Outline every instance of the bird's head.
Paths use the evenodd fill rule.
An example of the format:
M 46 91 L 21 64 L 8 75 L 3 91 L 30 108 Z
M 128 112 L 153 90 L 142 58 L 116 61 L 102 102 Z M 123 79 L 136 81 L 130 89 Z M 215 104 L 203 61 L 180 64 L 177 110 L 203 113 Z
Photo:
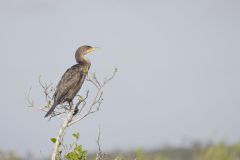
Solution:
M 98 47 L 93 47 L 88 45 L 84 45 L 84 46 L 79 47 L 76 52 L 75 55 L 76 60 L 77 62 L 81 62 L 84 58 L 85 54 L 86 56 L 87 54 L 92 52 L 96 50 L 97 48 Z

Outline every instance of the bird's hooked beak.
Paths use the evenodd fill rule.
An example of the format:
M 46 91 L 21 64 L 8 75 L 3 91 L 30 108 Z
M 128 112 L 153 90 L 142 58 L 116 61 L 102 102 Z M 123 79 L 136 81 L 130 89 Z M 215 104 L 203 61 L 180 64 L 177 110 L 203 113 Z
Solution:
M 93 47 L 91 48 L 86 51 L 87 53 L 87 54 L 100 49 L 99 47 Z

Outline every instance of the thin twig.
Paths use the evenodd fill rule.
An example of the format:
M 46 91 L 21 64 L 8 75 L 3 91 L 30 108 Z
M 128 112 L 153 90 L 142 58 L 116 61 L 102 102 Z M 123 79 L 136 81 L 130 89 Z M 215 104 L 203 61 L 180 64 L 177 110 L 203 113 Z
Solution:
M 96 156 L 96 160 L 102 160 L 104 158 L 105 154 L 105 153 L 102 152 L 101 147 L 100 141 L 101 135 L 101 128 L 99 127 L 98 137 L 96 143 L 97 141 L 98 151 Z
M 30 97 L 32 87 L 31 89 L 31 86 L 28 92 L 28 94 L 25 94 L 25 97 L 27 101 L 28 105 L 28 107 L 34 107 L 34 102 Z
M 103 91 L 102 91 L 105 85 L 111 80 L 112 80 L 115 75 L 117 70 L 115 69 L 111 77 L 109 78 L 105 78 L 105 79 L 101 84 L 98 80 L 96 76 L 96 72 L 90 75 L 92 76 L 87 76 L 86 80 L 93 84 L 96 88 L 96 93 L 91 103 L 88 106 L 87 100 L 89 97 L 89 89 L 86 93 L 85 97 L 83 99 L 80 95 L 81 98 L 77 101 L 76 100 L 76 104 L 70 103 L 72 104 L 60 104 L 50 116 L 49 119 L 50 120 L 54 117 L 64 114 L 67 116 L 63 118 L 59 118 L 64 120 L 63 121 L 56 137 L 56 141 L 54 146 L 54 150 L 52 154 L 52 160 L 56 160 L 57 157 L 59 153 L 59 148 L 63 143 L 64 133 L 67 127 L 68 127 L 80 121 L 90 115 L 98 111 L 99 111 L 101 105 L 103 101 Z M 46 103 L 46 106 L 37 108 L 45 112 L 50 108 L 53 102 L 52 96 L 55 90 L 55 89 L 52 85 L 52 83 L 48 84 L 47 83 L 43 83 L 40 76 L 38 80 L 41 87 L 43 91 Z M 26 97 L 29 107 L 34 107 L 36 108 L 34 104 L 34 101 L 30 98 L 31 88 L 26 96 Z M 103 156 L 100 145 L 100 128 L 99 130 L 99 136 L 97 141 L 98 145 L 99 155 L 97 160 L 101 160 Z M 78 107 L 82 106 L 81 107 L 77 114 L 75 113 L 78 108 Z M 87 110 L 86 114 L 82 114 L 83 110 Z M 73 118 L 76 117 L 76 119 Z

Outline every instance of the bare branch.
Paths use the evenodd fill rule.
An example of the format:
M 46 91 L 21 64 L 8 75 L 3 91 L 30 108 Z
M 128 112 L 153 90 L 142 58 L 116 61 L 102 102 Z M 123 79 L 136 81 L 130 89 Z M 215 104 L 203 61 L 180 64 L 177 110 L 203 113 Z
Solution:
M 94 73 L 93 75 L 92 73 L 92 77 L 88 77 L 88 81 L 92 83 L 97 89 L 96 95 L 95 95 L 93 100 L 86 114 L 85 114 L 81 117 L 74 120 L 70 123 L 69 122 L 69 126 L 70 126 L 80 121 L 89 115 L 98 111 L 99 111 L 101 105 L 103 101 L 103 92 L 102 90 L 105 85 L 114 78 L 117 72 L 117 71 L 116 67 L 111 77 L 109 78 L 105 78 L 104 82 L 102 84 L 97 80 L 95 72 Z M 81 111 L 82 111 L 86 104 L 85 103 L 83 107 L 82 105 Z M 81 113 L 80 111 L 79 113 Z
M 99 90 L 98 88 L 98 90 L 94 98 L 92 103 L 91 104 L 88 108 L 89 108 L 87 112 L 88 113 L 86 113 L 81 117 L 76 119 L 71 122 L 70 122 L 68 126 L 70 126 L 80 121 L 89 115 L 98 111 L 99 111 L 100 107 L 102 103 L 102 99 L 103 93 L 100 88 Z M 81 109 L 79 113 L 81 113 L 83 109 L 86 105 L 87 104 L 84 104 Z
M 102 152 L 101 147 L 100 141 L 101 133 L 101 129 L 99 126 L 99 129 L 97 141 L 98 151 L 96 156 L 96 160 L 100 160 L 104 159 L 105 154 Z
M 114 78 L 117 72 L 117 68 L 115 68 L 111 77 L 107 78 L 105 78 L 103 85 L 104 86 L 110 81 Z
M 48 95 L 51 93 L 52 87 L 52 83 L 48 84 L 45 82 L 43 85 L 43 82 L 41 80 L 41 76 L 39 76 L 39 83 L 43 90 L 43 94 L 44 92 L 46 102 L 49 103 L 49 99 L 50 99 L 52 98 Z
M 95 87 L 99 89 L 100 86 L 99 85 L 96 81 L 95 83 L 95 80 L 88 76 L 86 77 L 86 81 L 88 81 L 92 83 Z
M 28 107 L 34 107 L 34 102 L 30 97 L 32 87 L 31 89 L 31 86 L 28 92 L 28 94 L 25 94 L 25 97 L 27 101 L 28 105 Z
M 79 99 L 79 100 L 76 105 L 78 107 L 82 102 L 85 103 L 86 103 L 86 99 L 88 98 L 89 94 L 89 90 L 87 90 L 85 98 Z
M 103 89 L 106 84 L 113 79 L 117 71 L 116 68 L 110 78 L 105 78 L 105 79 L 102 83 L 97 79 L 96 72 L 92 74 L 90 74 L 86 77 L 86 81 L 88 81 L 95 86 L 96 89 L 95 94 L 92 101 L 88 104 L 87 100 L 89 99 L 89 90 L 87 91 L 85 96 L 84 97 L 80 96 L 76 96 L 74 101 L 69 104 L 65 103 L 58 105 L 52 114 L 50 115 L 49 120 L 50 120 L 54 117 L 61 115 L 67 115 L 64 117 L 60 117 L 58 118 L 63 119 L 63 121 L 61 125 L 56 138 L 56 142 L 54 145 L 54 150 L 52 154 L 52 160 L 56 160 L 57 156 L 59 156 L 59 148 L 63 143 L 63 138 L 66 128 L 80 121 L 90 115 L 100 110 L 101 105 L 103 102 Z M 37 108 L 45 112 L 51 107 L 53 103 L 53 99 L 52 98 L 54 94 L 53 93 L 55 92 L 55 88 L 53 87 L 52 83 L 49 84 L 45 82 L 42 82 L 41 77 L 40 75 L 38 80 L 43 92 L 45 100 L 46 105 L 45 103 L 44 107 L 37 107 L 34 105 L 34 101 L 30 98 L 31 88 L 26 96 L 26 97 L 29 107 L 32 107 Z M 102 153 L 100 145 L 100 128 L 99 130 L 99 134 L 97 142 L 98 146 L 98 154 L 95 160 L 99 160 L 103 159 L 104 154 Z M 77 108 L 81 107 L 79 110 Z M 66 146 L 62 146 L 63 148 Z M 76 98 L 78 97 L 79 99 Z

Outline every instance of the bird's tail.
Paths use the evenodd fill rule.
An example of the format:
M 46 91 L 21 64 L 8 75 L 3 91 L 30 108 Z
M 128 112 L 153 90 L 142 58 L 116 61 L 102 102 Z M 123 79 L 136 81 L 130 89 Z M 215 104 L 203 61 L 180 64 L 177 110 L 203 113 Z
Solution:
M 44 117 L 47 117 L 53 112 L 57 105 L 57 103 L 54 103 L 50 109 L 49 110 Z

